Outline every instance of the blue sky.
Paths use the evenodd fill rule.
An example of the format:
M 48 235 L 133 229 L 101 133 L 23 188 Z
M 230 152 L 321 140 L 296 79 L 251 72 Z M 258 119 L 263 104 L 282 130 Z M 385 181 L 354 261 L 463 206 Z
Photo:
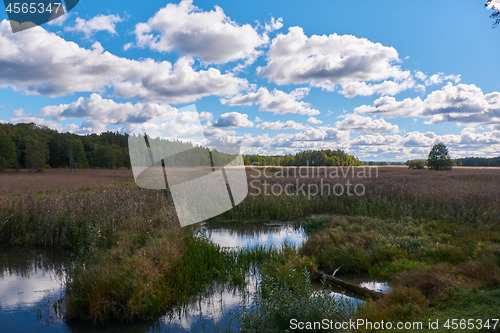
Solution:
M 81 134 L 115 130 L 130 132 L 135 127 L 163 113 L 180 113 L 184 122 L 178 123 L 179 136 L 189 128 L 189 122 L 199 119 L 189 112 L 183 114 L 182 107 L 195 104 L 207 137 L 239 144 L 246 153 L 275 154 L 292 153 L 308 149 L 343 149 L 363 160 L 387 160 L 402 161 L 412 158 L 424 158 L 434 143 L 445 142 L 453 157 L 470 156 L 498 156 L 500 151 L 500 67 L 497 62 L 500 51 L 500 28 L 492 29 L 491 10 L 500 9 L 500 1 L 493 0 L 489 9 L 480 1 L 460 0 L 422 1 L 251 1 L 143 1 L 98 2 L 91 0 L 83 0 L 69 13 L 43 26 L 12 34 L 4 10 L 0 15 L 0 122 L 33 122 L 60 130 Z

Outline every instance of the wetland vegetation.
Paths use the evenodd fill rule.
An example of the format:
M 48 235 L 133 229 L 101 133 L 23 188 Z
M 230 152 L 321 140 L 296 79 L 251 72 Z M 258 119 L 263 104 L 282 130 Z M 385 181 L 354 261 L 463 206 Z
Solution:
M 327 177 L 328 168 L 318 168 L 314 177 L 276 177 L 277 173 L 288 174 L 282 167 L 262 168 L 248 168 L 249 180 L 257 180 L 259 186 L 315 184 L 321 186 L 320 179 L 335 184 L 350 181 L 363 184 L 366 193 L 362 196 L 337 196 L 267 195 L 254 189 L 242 204 L 208 222 L 230 226 L 235 223 L 260 224 L 267 221 L 292 221 L 292 225 L 308 234 L 303 246 L 257 247 L 229 251 L 219 244 L 198 235 L 199 227 L 179 228 L 171 200 L 162 192 L 136 188 L 129 170 L 51 170 L 36 174 L 8 173 L 0 175 L 0 241 L 3 248 L 43 248 L 67 251 L 72 264 L 67 266 L 66 294 L 61 311 L 69 325 L 104 325 L 154 320 L 172 308 L 181 307 L 218 284 L 244 289 L 250 275 L 259 272 L 254 298 L 234 318 L 238 325 L 214 330 L 278 331 L 288 328 L 290 318 L 296 316 L 303 320 L 360 318 L 398 321 L 456 317 L 490 319 L 500 312 L 500 169 L 457 168 L 448 172 L 432 172 L 428 170 L 410 170 L 405 167 L 380 167 L 377 177 Z M 342 298 L 332 297 L 328 282 L 319 290 L 312 287 L 313 277 L 334 273 L 343 280 L 362 275 L 366 279 L 390 282 L 391 288 L 381 299 L 346 305 Z

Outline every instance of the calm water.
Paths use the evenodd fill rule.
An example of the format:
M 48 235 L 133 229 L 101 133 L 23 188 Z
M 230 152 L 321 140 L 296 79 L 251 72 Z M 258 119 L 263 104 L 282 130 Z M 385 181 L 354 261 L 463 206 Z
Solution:
M 258 285 L 258 276 L 254 273 L 247 274 L 247 285 L 245 289 L 231 288 L 224 286 L 215 286 L 207 293 L 198 296 L 196 301 L 180 309 L 176 309 L 153 322 L 94 329 L 87 327 L 69 326 L 65 323 L 59 310 L 62 306 L 62 300 L 64 296 L 66 273 L 72 262 L 72 258 L 63 254 L 44 251 L 10 250 L 2 250 L 0 265 L 0 332 L 157 332 L 208 332 L 238 329 L 237 313 L 241 311 L 242 306 L 251 304 Z M 281 246 L 285 243 L 299 248 L 307 238 L 304 230 L 295 228 L 290 223 L 210 223 L 200 224 L 198 234 L 208 238 L 228 251 L 235 251 L 246 248 Z M 358 280 L 362 286 L 381 291 L 388 289 L 387 284 L 370 281 Z M 332 297 L 349 297 L 333 291 Z M 350 298 L 354 302 L 358 301 Z

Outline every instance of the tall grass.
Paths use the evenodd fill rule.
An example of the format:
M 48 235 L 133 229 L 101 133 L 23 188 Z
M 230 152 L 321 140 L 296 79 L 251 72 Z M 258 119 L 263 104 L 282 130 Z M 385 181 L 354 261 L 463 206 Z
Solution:
M 328 218 L 324 218 L 317 224 L 324 229 L 312 234 L 301 249 L 301 253 L 313 259 L 321 270 L 330 273 L 342 265 L 340 274 L 368 274 L 377 278 L 389 279 L 397 273 L 402 271 L 429 267 L 435 264 L 445 262 L 455 265 L 466 262 L 478 260 L 486 256 L 496 257 L 500 265 L 500 226 L 496 224 L 479 224 L 473 226 L 459 223 L 431 222 L 425 220 L 408 218 L 400 219 L 378 219 L 354 216 L 334 216 Z M 314 224 L 313 219 L 307 223 Z
M 254 302 L 239 315 L 239 319 L 242 332 L 283 332 L 291 330 L 291 320 L 294 319 L 300 322 L 321 322 L 326 318 L 333 321 L 341 321 L 348 320 L 352 315 L 353 308 L 342 298 L 334 298 L 327 289 L 321 290 L 313 290 L 308 267 L 312 264 L 306 259 L 297 258 L 294 250 L 290 248 L 285 248 L 281 257 L 277 257 L 261 266 L 261 282 Z M 309 331 L 325 331 L 317 327 Z
M 215 284 L 228 284 L 234 287 L 244 287 L 246 274 L 257 264 L 265 261 L 279 254 L 277 250 L 256 249 L 251 251 L 228 252 L 207 240 L 194 237 L 188 229 L 180 232 L 156 228 L 148 237 L 139 232 L 121 234 L 121 239 L 117 245 L 109 250 L 100 253 L 98 257 L 81 265 L 72 275 L 73 279 L 68 286 L 68 304 L 65 316 L 70 321 L 85 322 L 93 324 L 106 324 L 112 322 L 130 322 L 136 320 L 151 320 L 164 313 L 169 308 L 186 304 L 193 297 L 207 291 Z
M 367 216 L 384 219 L 410 217 L 416 219 L 421 218 L 440 221 L 466 223 L 500 223 L 500 169 L 476 169 L 468 168 L 458 169 L 448 172 L 432 172 L 428 170 L 412 170 L 394 167 L 379 168 L 378 173 L 372 172 L 373 178 L 354 178 L 352 172 L 345 177 L 332 178 L 328 175 L 335 169 L 322 167 L 309 172 L 310 177 L 299 177 L 297 172 L 287 172 L 288 168 L 272 168 L 272 172 L 249 170 L 250 180 L 253 184 L 250 188 L 250 195 L 239 205 L 215 219 L 246 220 L 288 220 L 301 218 L 311 214 L 330 213 Z M 338 183 L 345 186 L 348 180 L 351 184 L 362 184 L 366 191 L 364 196 L 328 195 L 308 196 L 297 190 L 302 186 L 327 184 L 333 186 Z M 299 195 L 273 195 L 270 189 L 275 185 L 283 188 L 288 185 L 288 191 Z

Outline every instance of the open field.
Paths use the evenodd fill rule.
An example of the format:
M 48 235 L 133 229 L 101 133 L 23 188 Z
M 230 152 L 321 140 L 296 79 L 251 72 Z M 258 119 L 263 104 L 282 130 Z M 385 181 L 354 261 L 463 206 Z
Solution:
M 285 294 L 283 284 L 290 277 L 298 283 L 287 297 L 297 300 L 296 306 L 307 308 L 308 282 L 303 273 L 332 272 L 341 266 L 337 276 L 365 275 L 392 281 L 394 292 L 375 302 L 370 302 L 356 315 L 373 320 L 408 320 L 418 318 L 457 316 L 486 318 L 500 312 L 498 295 L 500 287 L 500 169 L 455 168 L 451 171 L 410 170 L 403 167 L 310 168 L 248 167 L 250 195 L 242 204 L 214 219 L 232 221 L 293 220 L 309 233 L 309 241 L 297 252 L 288 250 L 283 253 L 259 251 L 244 253 L 237 258 L 224 252 L 214 244 L 192 238 L 192 228 L 179 228 L 172 202 L 163 191 L 139 189 L 135 184 L 130 170 L 55 170 L 37 174 L 0 174 L 0 242 L 2 246 L 66 248 L 83 260 L 71 273 L 66 318 L 75 321 L 104 324 L 109 322 L 151 319 L 179 301 L 217 281 L 242 285 L 245 271 L 252 264 L 260 265 L 265 283 L 258 302 L 271 308 L 282 309 L 286 304 L 278 297 Z M 323 186 L 345 185 L 362 184 L 364 196 L 312 193 Z M 329 301 L 314 303 L 320 308 L 342 317 Z M 260 312 L 247 312 L 241 319 L 243 327 L 250 324 Z M 295 195 L 276 194 L 280 187 Z M 484 302 L 488 302 L 487 311 L 480 315 Z M 317 317 L 319 312 L 310 312 L 310 316 Z M 291 315 L 300 310 L 289 309 Z

